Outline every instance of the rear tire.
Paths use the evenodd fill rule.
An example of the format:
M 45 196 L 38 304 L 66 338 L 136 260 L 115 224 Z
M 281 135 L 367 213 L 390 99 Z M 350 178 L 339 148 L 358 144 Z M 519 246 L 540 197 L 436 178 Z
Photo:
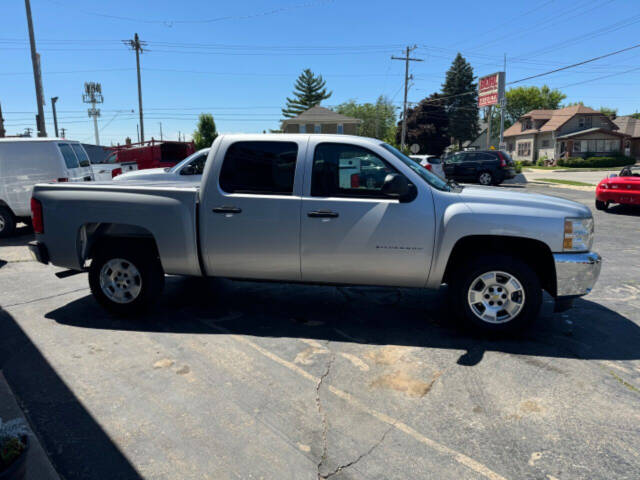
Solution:
M 118 315 L 130 315 L 141 313 L 157 300 L 164 287 L 164 273 L 158 257 L 155 250 L 132 242 L 119 242 L 112 245 L 102 247 L 92 260 L 89 272 L 89 282 L 92 293 L 97 301 L 106 309 Z
M 15 233 L 16 220 L 13 214 L 9 208 L 5 207 L 0 207 L 0 238 L 5 238 L 11 236 Z
M 595 199 L 595 205 L 597 210 L 605 211 L 608 209 L 609 203 L 610 202 L 606 202 Z
M 491 172 L 485 171 L 486 172 L 481 172 L 478 176 L 478 183 L 482 185 L 487 186 L 492 185 L 494 181 L 494 178 Z
M 542 290 L 539 278 L 532 268 L 518 258 L 501 255 L 489 255 L 467 262 L 451 275 L 453 279 L 450 285 L 451 305 L 458 318 L 476 330 L 491 333 L 512 333 L 526 329 L 538 316 L 542 300 Z

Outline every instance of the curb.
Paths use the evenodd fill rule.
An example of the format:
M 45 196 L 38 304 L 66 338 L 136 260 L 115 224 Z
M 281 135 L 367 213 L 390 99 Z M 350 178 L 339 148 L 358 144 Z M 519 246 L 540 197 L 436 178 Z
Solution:
M 60 480 L 59 476 L 53 467 L 41 444 L 37 436 L 32 433 L 30 437 L 30 447 L 27 456 L 27 464 L 25 480 Z M 30 427 L 28 420 L 18 405 L 17 401 L 1 370 L 0 372 L 0 416 L 3 420 L 7 420 L 17 418 L 23 418 Z
M 527 182 L 529 184 L 534 184 L 543 185 L 555 188 L 561 188 L 577 190 L 582 191 L 591 191 L 595 192 L 596 186 L 581 186 L 562 184 L 547 182 L 536 180 L 532 180 Z

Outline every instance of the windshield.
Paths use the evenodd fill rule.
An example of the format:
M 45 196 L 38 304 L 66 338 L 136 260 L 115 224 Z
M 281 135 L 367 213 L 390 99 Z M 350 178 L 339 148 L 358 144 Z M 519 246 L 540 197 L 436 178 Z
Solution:
M 444 191 L 451 191 L 450 187 L 444 179 L 424 168 L 417 162 L 405 155 L 395 148 L 383 142 L 381 146 L 390 152 L 415 172 L 430 185 L 435 188 Z

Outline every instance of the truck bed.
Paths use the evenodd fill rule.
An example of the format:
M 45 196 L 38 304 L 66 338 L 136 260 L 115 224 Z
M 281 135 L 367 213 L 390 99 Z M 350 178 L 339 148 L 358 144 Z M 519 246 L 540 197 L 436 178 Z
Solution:
M 172 185 L 167 183 L 121 184 L 92 182 L 91 184 L 40 184 L 35 186 L 33 196 L 43 204 L 44 229 L 43 240 L 47 245 L 49 257 L 53 264 L 77 270 L 83 269 L 87 249 L 91 247 L 91 236 L 98 231 L 114 236 L 151 237 L 156 243 L 164 271 L 169 274 L 201 275 L 198 258 L 197 227 L 196 211 L 198 200 L 198 187 L 181 184 Z

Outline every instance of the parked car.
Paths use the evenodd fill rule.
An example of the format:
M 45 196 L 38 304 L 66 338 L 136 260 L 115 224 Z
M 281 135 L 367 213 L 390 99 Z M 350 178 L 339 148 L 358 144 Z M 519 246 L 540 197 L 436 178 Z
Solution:
M 116 152 L 110 152 L 102 162 L 92 162 L 92 169 L 96 181 L 108 181 L 118 177 L 122 174 L 129 172 L 137 171 L 138 167 L 136 162 L 134 161 L 118 163 L 118 157 Z
M 179 182 L 200 183 L 204 168 L 210 148 L 206 148 L 200 150 L 186 158 L 175 166 L 170 168 L 161 168 L 132 171 L 128 173 L 124 173 L 114 178 L 114 182 L 128 182 L 133 181 L 138 182 L 142 181 L 146 182 L 150 181 L 155 182 Z
M 445 174 L 442 165 L 442 161 L 434 155 L 410 155 L 410 159 L 411 158 L 417 161 L 425 168 L 438 175 L 443 178 L 445 178 Z
M 184 159 L 195 152 L 194 142 L 165 141 L 159 141 L 151 139 L 150 141 L 114 147 L 110 147 L 116 155 L 115 163 L 124 163 L 135 162 L 139 170 L 159 168 L 171 168 Z
M 629 205 L 640 205 L 640 165 L 626 166 L 622 169 L 619 175 L 613 175 L 602 180 L 596 187 L 596 198 L 595 205 L 598 210 L 606 210 L 611 203 L 615 203 Z
M 35 241 L 29 246 L 39 261 L 78 271 L 88 271 L 91 290 L 98 303 L 118 314 L 136 313 L 156 301 L 163 288 L 164 274 L 292 282 L 432 288 L 448 283 L 454 313 L 477 327 L 494 332 L 523 328 L 537 317 L 541 305 L 543 288 L 555 298 L 558 311 L 568 308 L 573 298 L 589 293 L 600 273 L 601 257 L 590 251 L 593 239 L 593 220 L 590 209 L 579 203 L 555 197 L 456 185 L 431 173 L 393 147 L 377 140 L 345 135 L 303 134 L 220 135 L 214 142 L 205 166 L 202 185 L 113 183 L 98 185 L 47 184 L 35 186 L 32 201 Z M 387 172 L 382 186 L 371 188 L 342 183 L 340 166 L 358 157 L 376 165 Z
M 83 147 L 76 141 L 45 138 L 0 138 L 0 237 L 5 237 L 13 234 L 18 221 L 28 221 L 31 214 L 30 201 L 33 186 L 38 183 L 49 182 L 84 182 L 93 180 L 89 159 Z
M 494 150 L 486 150 L 480 151 L 468 151 L 458 152 L 446 159 L 444 163 L 444 171 L 446 178 L 461 182 L 476 182 L 482 185 L 498 185 L 507 179 L 514 178 L 516 174 L 515 169 L 515 163 L 507 152 Z

